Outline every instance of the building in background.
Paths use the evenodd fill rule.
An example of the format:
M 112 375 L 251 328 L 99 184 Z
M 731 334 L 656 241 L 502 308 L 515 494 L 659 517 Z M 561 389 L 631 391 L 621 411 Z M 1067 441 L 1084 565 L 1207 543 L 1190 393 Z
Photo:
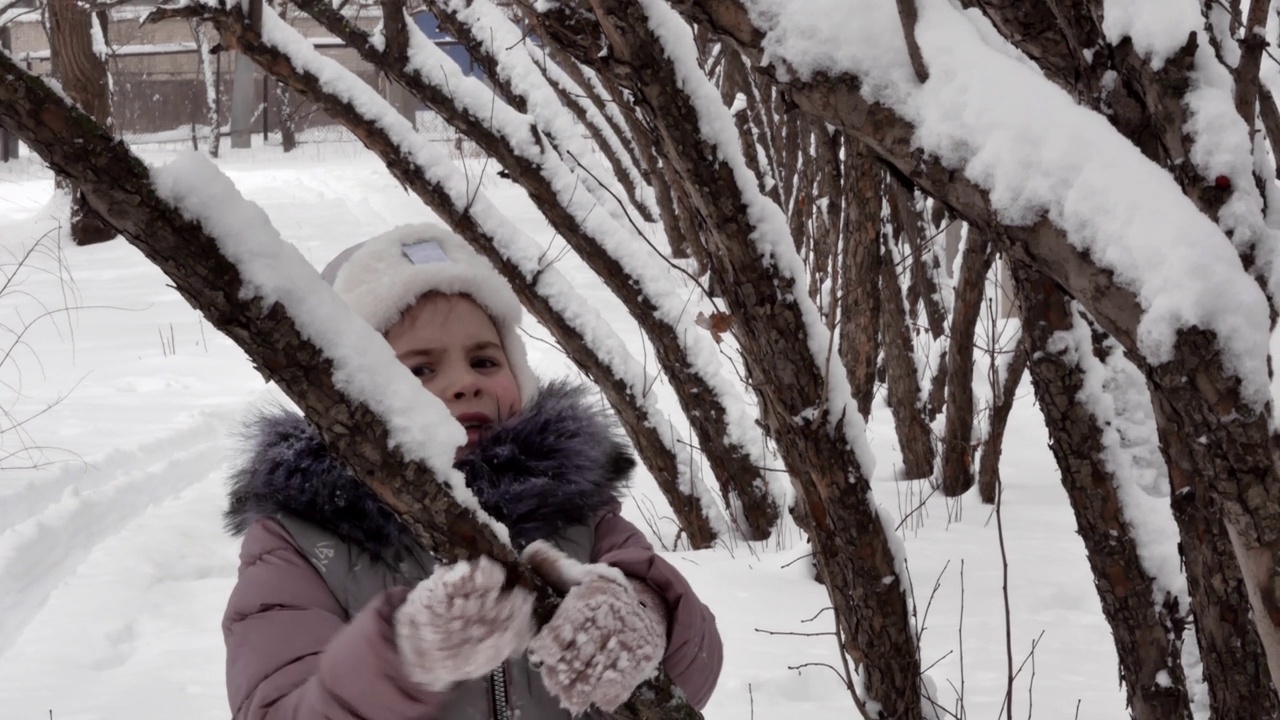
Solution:
M 175 19 L 142 26 L 139 21 L 157 2 L 140 0 L 111 8 L 105 34 L 112 82 L 112 110 L 117 132 L 133 143 L 203 141 L 211 136 L 207 87 L 212 87 L 223 136 L 231 134 L 236 63 L 235 52 L 219 53 L 209 60 L 212 83 L 207 86 L 194 29 L 187 21 Z M 239 93 L 248 110 L 239 114 L 248 122 L 248 131 L 263 136 L 267 142 L 278 142 L 281 119 L 290 122 L 300 142 L 331 141 L 354 138 L 319 108 L 297 94 L 277 93 L 274 81 L 255 67 L 247 76 L 252 88 Z M 423 131 L 453 138 L 453 133 L 405 91 L 391 83 L 308 16 L 293 9 L 285 19 L 321 51 L 376 88 Z M 49 43 L 36 0 L 24 0 L 0 18 L 0 39 L 13 57 L 40 76 L 52 74 Z M 453 39 L 440 31 L 435 17 L 425 11 L 413 15 L 418 28 L 445 50 L 468 74 L 484 77 L 479 67 Z M 372 31 L 381 21 L 380 6 L 351 3 L 349 13 L 358 25 Z M 216 43 L 216 31 L 209 26 L 210 35 Z

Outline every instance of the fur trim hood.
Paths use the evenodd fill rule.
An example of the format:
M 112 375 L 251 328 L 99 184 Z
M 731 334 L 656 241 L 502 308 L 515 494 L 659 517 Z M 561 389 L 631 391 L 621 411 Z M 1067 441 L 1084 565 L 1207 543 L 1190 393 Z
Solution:
M 517 550 L 537 539 L 548 539 L 572 527 L 586 524 L 617 503 L 636 460 L 620 438 L 610 412 L 589 399 L 588 388 L 557 381 L 542 388 L 533 404 L 489 434 L 473 451 L 456 464 L 484 509 L 507 526 Z M 225 524 L 232 536 L 240 536 L 259 518 L 286 513 L 322 527 L 377 556 L 396 560 L 416 544 L 411 531 L 328 449 L 318 431 L 302 415 L 282 410 L 263 414 L 254 419 L 244 433 L 246 447 L 241 465 L 233 472 Z

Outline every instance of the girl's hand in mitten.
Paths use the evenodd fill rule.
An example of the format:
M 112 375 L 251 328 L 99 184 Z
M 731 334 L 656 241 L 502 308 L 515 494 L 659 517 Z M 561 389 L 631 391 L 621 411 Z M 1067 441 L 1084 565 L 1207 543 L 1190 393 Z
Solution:
M 567 593 L 552 619 L 541 629 L 529 645 L 528 656 L 536 668 L 540 663 L 543 682 L 569 712 L 579 714 L 593 705 L 608 712 L 622 705 L 641 682 L 653 676 L 666 650 L 667 610 L 661 597 L 645 583 L 631 579 L 609 565 L 580 563 L 543 540 L 531 544 L 523 553 L 521 559 L 558 591 Z
M 534 596 L 523 587 L 505 588 L 507 574 L 502 565 L 486 556 L 477 560 L 438 567 L 431 576 L 411 590 L 405 602 L 396 612 L 394 622 L 399 653 L 410 678 L 428 690 L 441 692 L 458 682 L 483 676 L 507 659 L 524 651 L 535 631 L 532 615 Z

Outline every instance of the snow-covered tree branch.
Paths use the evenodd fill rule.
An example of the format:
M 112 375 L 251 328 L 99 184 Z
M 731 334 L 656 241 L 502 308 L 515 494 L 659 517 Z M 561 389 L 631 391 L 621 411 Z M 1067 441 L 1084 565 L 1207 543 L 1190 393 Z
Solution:
M 804 506 L 801 517 L 815 548 L 816 559 L 844 627 L 848 649 L 861 662 L 868 704 L 885 717 L 916 717 L 920 712 L 919 665 L 909 621 L 909 593 L 894 536 L 887 533 L 869 489 L 870 464 L 862 422 L 838 357 L 832 351 L 832 339 L 805 287 L 807 278 L 783 211 L 762 193 L 746 165 L 731 114 L 699 67 L 689 30 L 664 2 L 592 2 L 591 10 L 565 5 L 541 14 L 546 39 L 626 88 L 655 134 L 665 159 L 671 163 L 705 221 L 707 246 L 718 260 L 709 268 L 732 311 L 749 376 L 761 400 L 762 413 Z M 581 32 L 593 16 L 604 34 Z M 594 44 L 601 38 L 609 44 L 607 54 Z
M 265 378 L 275 381 L 314 423 L 335 453 L 395 512 L 429 552 L 446 562 L 486 555 L 515 568 L 518 581 L 539 591 L 540 617 L 550 617 L 558 600 L 548 586 L 526 569 L 519 568 L 504 527 L 485 514 L 452 463 L 457 447 L 465 441 L 461 428 L 440 432 L 451 424 L 448 409 L 403 368 L 391 348 L 335 294 L 295 248 L 283 242 L 261 209 L 246 200 L 213 163 L 194 155 L 154 171 L 58 93 L 0 53 L 0 120 L 38 152 L 49 165 L 80 184 L 89 204 L 170 277 L 179 293 L 245 350 Z M 645 683 L 617 716 L 637 720 L 701 717 L 664 676 Z
M 742 46 L 764 72 L 777 76 L 799 108 L 852 134 L 975 227 L 991 232 L 1008 260 L 1046 274 L 1073 296 L 1140 364 L 1149 379 L 1171 474 L 1204 480 L 1208 497 L 1199 501 L 1221 507 L 1251 594 L 1252 611 L 1275 676 L 1280 660 L 1280 597 L 1273 576 L 1280 550 L 1280 491 L 1269 432 L 1272 411 L 1266 368 L 1271 305 L 1258 287 L 1270 288 L 1274 233 L 1263 224 L 1257 193 L 1251 145 L 1211 129 L 1244 122 L 1235 110 L 1230 80 L 1207 59 L 1198 97 L 1157 94 L 1162 104 L 1143 111 L 1169 130 L 1164 139 L 1214 182 L 1176 181 L 1108 122 L 1046 82 L 1039 69 L 991 44 L 947 2 L 920 2 L 916 35 L 932 75 L 924 85 L 914 78 L 896 12 L 882 3 L 860 2 L 841 11 L 857 25 L 815 21 L 824 13 L 788 13 L 786 1 L 747 6 L 733 0 L 674 2 L 693 21 L 705 25 Z M 1188 41 L 1141 34 L 1146 27 L 1137 21 L 1115 25 L 1140 37 L 1107 37 L 1137 62 L 1137 89 L 1161 83 L 1151 53 L 1176 76 L 1180 65 L 1167 63 Z M 1199 143 L 1219 143 L 1188 153 L 1181 140 L 1182 123 L 1167 107 L 1187 99 L 1194 111 L 1188 124 Z M 1206 33 L 1198 12 L 1187 18 L 1187 32 Z M 1082 63 L 1095 54 L 1088 44 L 1069 49 Z M 1061 22 L 1092 22 L 1080 7 Z M 1238 250 L 1261 277 L 1249 283 Z M 1038 13 L 1041 24 L 1057 22 L 1047 11 Z M 1023 4 L 1001 4 L 1012 12 L 1027 10 Z M 1225 192 L 1231 197 L 1206 204 L 1206 199 Z

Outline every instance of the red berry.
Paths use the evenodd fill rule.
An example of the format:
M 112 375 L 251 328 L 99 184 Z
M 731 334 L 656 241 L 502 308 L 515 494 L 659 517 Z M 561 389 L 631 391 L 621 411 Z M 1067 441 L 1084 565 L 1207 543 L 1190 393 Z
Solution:
M 1225 175 L 1219 175 L 1214 180 L 1214 186 L 1219 189 L 1224 190 L 1230 190 L 1232 186 L 1231 179 Z

